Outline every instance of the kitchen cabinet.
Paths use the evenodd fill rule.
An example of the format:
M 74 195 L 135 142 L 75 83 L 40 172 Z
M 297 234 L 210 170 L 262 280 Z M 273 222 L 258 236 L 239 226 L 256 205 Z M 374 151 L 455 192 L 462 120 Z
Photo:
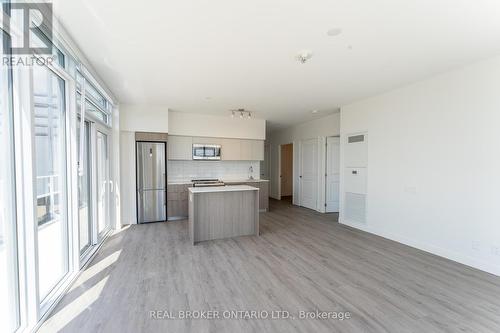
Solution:
M 240 139 L 240 160 L 252 160 L 252 140 L 246 140 L 242 139 L 241 141 Z
M 221 160 L 234 161 L 260 161 L 264 160 L 264 140 L 258 140 L 243 139 L 221 138 L 197 137 L 169 135 L 168 138 L 168 160 L 192 160 L 192 144 L 216 144 L 221 145 Z
M 221 159 L 224 160 L 231 160 L 233 161 L 240 160 L 240 140 L 238 139 L 222 139 L 221 152 Z
M 192 160 L 192 148 L 193 138 L 189 136 L 168 136 L 167 147 L 168 145 L 168 152 L 167 152 L 169 160 Z
M 193 137 L 192 139 L 192 143 L 195 144 L 204 144 L 221 145 L 223 139 L 219 138 L 207 137 Z
M 192 187 L 192 184 L 167 184 L 167 218 L 171 220 L 179 219 L 183 219 L 188 217 L 188 191 L 189 187 Z
M 251 147 L 251 160 L 256 161 L 263 161 L 264 159 L 264 142 L 260 140 L 252 140 Z

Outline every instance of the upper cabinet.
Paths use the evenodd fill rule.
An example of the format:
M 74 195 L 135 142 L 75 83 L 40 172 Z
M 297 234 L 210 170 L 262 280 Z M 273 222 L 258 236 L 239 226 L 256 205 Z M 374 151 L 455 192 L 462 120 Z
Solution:
M 185 136 L 168 136 L 168 160 L 192 160 L 192 144 L 217 144 L 221 145 L 221 160 L 235 161 L 242 160 L 248 160 L 257 161 L 264 160 L 264 140 L 258 140 L 233 139 L 225 138 L 193 137 Z
M 263 161 L 264 159 L 264 141 L 260 140 L 252 140 L 251 150 L 251 154 L 252 160 L 257 161 Z
M 167 144 L 168 146 L 168 152 L 167 152 L 169 160 L 192 160 L 192 150 L 193 138 L 188 136 L 168 136 Z
M 192 143 L 195 144 L 206 144 L 221 145 L 223 139 L 219 138 L 203 137 L 192 137 Z
M 264 141 L 260 140 L 230 139 L 231 140 L 239 141 L 239 160 L 244 160 L 257 161 L 264 160 Z
M 244 139 L 238 141 L 240 141 L 240 160 L 252 160 L 252 141 L 254 140 L 242 140 Z
M 221 152 L 221 159 L 224 160 L 240 160 L 240 140 L 236 139 L 222 139 Z

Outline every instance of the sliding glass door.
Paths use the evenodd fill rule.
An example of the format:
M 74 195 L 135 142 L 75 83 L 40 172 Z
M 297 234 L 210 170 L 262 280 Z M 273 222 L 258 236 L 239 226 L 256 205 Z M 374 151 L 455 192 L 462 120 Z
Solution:
M 98 129 L 96 132 L 96 175 L 97 197 L 97 226 L 99 235 L 99 239 L 103 237 L 110 227 L 110 189 L 109 166 L 109 141 L 107 132 L 102 129 Z
M 61 281 L 69 271 L 69 266 L 67 184 L 66 170 L 67 166 L 65 93 L 65 81 L 48 67 L 42 66 L 33 66 L 34 127 L 34 146 L 36 185 L 35 183 L 36 198 L 37 250 L 39 299 L 41 303 Z
M 7 332 L 13 332 L 20 326 L 19 305 L 19 284 L 17 246 L 17 226 L 15 212 L 14 156 L 13 131 L 12 86 L 12 71 L 6 66 L 0 66 L 0 154 L 2 161 L 0 164 L 0 296 L 0 330 Z M 9 49 L 10 38 L 4 31 L 0 29 L 0 54 L 5 54 L 5 51 Z
M 87 251 L 93 244 L 92 210 L 91 199 L 91 188 L 92 184 L 91 179 L 91 144 L 91 123 L 88 121 L 84 121 L 83 132 L 81 128 L 81 120 L 79 117 L 77 125 L 77 143 L 79 160 L 78 177 L 78 206 L 79 228 L 79 246 L 80 256 L 84 256 Z

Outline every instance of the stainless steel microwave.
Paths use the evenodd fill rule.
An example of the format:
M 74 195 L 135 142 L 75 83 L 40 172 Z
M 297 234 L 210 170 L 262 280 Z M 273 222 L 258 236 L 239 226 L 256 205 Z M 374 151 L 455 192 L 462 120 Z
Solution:
M 221 146 L 219 145 L 207 144 L 193 144 L 193 160 L 220 160 L 221 158 Z

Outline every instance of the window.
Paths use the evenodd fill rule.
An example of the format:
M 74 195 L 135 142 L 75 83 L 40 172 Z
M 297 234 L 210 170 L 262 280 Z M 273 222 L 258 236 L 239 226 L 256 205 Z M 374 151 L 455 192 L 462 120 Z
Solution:
M 0 164 L 0 322 L 5 332 L 12 332 L 18 328 L 20 324 L 19 311 L 19 280 L 18 271 L 15 205 L 14 166 L 13 141 L 12 92 L 12 71 L 6 66 L 0 66 L 0 155 L 3 161 Z M 0 29 L 0 53 L 4 54 L 3 50 L 8 50 L 10 45 L 10 37 Z
M 55 60 L 49 66 L 33 65 L 28 71 L 23 68 L 0 66 L 0 155 L 4 159 L 0 166 L 0 332 L 32 331 L 36 321 L 40 319 L 59 297 L 79 270 L 78 251 L 80 255 L 80 264 L 89 259 L 111 227 L 111 189 L 109 160 L 111 143 L 110 137 L 111 105 L 100 86 L 92 79 L 76 57 L 56 41 L 48 38 L 43 24 L 40 28 L 32 27 L 30 37 L 40 46 L 51 46 Z M 0 29 L 0 53 L 6 55 L 11 46 L 11 40 L 22 41 L 22 20 L 12 20 L 11 34 Z M 81 169 L 70 165 L 72 151 L 82 154 Z M 0 0 L 1 15 L 10 14 L 9 1 Z M 83 122 L 79 122 L 75 132 L 69 121 L 76 121 L 84 109 L 86 116 Z M 78 100 L 76 107 L 66 102 L 75 93 Z M 69 82 L 71 76 L 76 80 L 76 90 Z M 19 91 L 13 90 L 18 86 L 23 88 Z M 16 9 L 16 15 L 24 13 Z M 15 157 L 21 162 L 17 166 Z M 74 216 L 77 221 L 69 218 Z
M 111 105 L 107 99 L 87 80 L 84 77 L 77 69 L 75 78 L 76 82 L 77 94 L 76 98 L 77 102 L 78 113 L 80 113 L 82 93 L 85 93 L 85 116 L 104 124 L 110 126 L 111 124 Z M 84 92 L 81 90 L 85 90 Z
M 99 120 L 104 124 L 108 124 L 108 115 L 104 112 L 97 108 L 95 104 L 94 104 L 88 100 L 87 100 L 85 104 L 85 108 L 86 116 L 88 115 L 95 118 Z
M 66 167 L 67 160 L 65 123 L 66 119 L 65 104 L 65 83 L 61 78 L 45 66 L 33 66 L 34 114 L 35 156 L 36 180 L 36 213 L 38 228 L 38 243 L 39 297 L 42 302 L 59 283 L 68 272 L 69 267 L 68 230 L 67 226 Z
M 49 39 L 42 31 L 39 27 L 31 29 L 30 33 L 32 42 L 34 47 L 52 47 L 52 56 L 57 64 L 63 68 L 65 67 L 65 57 L 63 52 L 52 43 Z
M 95 87 L 88 82 L 87 82 L 85 87 L 86 91 L 86 97 L 90 99 L 97 107 L 103 110 L 107 110 L 107 100 L 98 92 Z

